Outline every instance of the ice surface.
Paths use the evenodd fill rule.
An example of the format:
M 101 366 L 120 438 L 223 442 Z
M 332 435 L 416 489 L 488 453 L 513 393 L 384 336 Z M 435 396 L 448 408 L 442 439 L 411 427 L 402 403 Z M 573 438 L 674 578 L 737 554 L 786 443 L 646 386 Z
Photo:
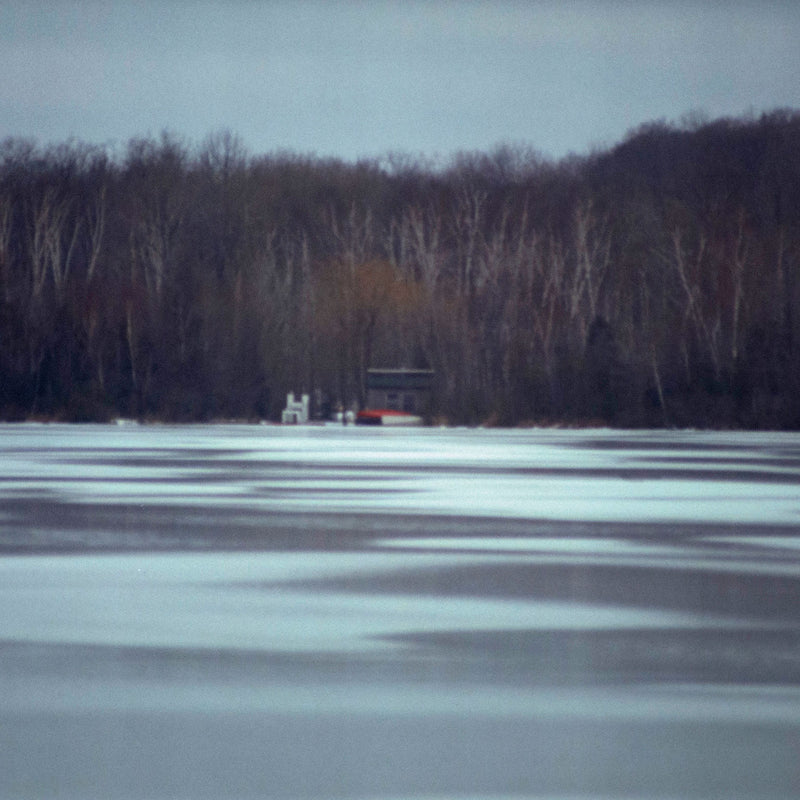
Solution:
M 101 494 L 107 502 L 165 505 L 182 501 L 198 506 L 222 505 L 241 509 L 447 515 L 556 520 L 800 524 L 799 436 L 780 434 L 578 431 L 370 430 L 336 427 L 281 428 L 258 426 L 220 426 L 210 438 L 208 428 L 171 426 L 71 429 L 66 426 L 0 426 L 5 462 L 0 475 L 0 491 L 29 496 L 43 490 L 72 502 L 90 503 Z
M 297 587 L 305 580 L 351 580 L 358 574 L 378 575 L 399 569 L 432 571 L 482 562 L 468 557 L 396 557 L 373 554 L 319 554 L 312 560 L 305 555 L 273 554 L 226 554 L 101 556 L 64 558 L 22 557 L 0 563 L 0 640 L 132 647 L 231 648 L 277 653 L 298 652 L 333 653 L 380 651 L 395 647 L 382 637 L 442 630 L 558 630 L 747 627 L 746 623 L 703 614 L 556 601 L 435 596 L 418 596 L 408 593 L 376 595 L 335 590 L 311 592 Z
M 0 434 L 0 798 L 193 798 L 559 798 L 791 798 L 800 791 L 800 434 L 583 431 L 389 430 L 334 427 L 8 425 Z

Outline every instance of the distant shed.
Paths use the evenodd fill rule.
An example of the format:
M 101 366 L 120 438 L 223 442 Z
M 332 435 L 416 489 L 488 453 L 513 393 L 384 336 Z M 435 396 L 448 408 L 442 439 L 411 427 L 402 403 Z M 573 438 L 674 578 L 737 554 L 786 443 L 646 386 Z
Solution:
M 367 374 L 367 407 L 371 409 L 386 409 L 421 414 L 429 407 L 434 375 L 433 370 L 409 369 L 368 369 Z

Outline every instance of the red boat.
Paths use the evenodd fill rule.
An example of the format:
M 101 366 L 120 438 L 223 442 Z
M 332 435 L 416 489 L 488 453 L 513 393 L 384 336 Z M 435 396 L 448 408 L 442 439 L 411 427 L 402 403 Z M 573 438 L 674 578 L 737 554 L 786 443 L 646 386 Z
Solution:
M 400 426 L 418 426 L 423 424 L 423 419 L 420 417 L 411 413 L 392 409 L 366 409 L 358 412 L 356 418 L 356 424 L 367 425 Z

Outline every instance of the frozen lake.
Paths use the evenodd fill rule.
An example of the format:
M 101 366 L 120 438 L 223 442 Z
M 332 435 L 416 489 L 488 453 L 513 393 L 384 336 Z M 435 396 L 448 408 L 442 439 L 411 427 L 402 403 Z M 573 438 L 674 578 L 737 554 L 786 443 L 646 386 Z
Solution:
M 457 799 L 795 798 L 800 796 L 800 434 L 587 431 L 407 430 L 341 427 L 0 425 L 0 799 L 75 800 L 258 798 Z

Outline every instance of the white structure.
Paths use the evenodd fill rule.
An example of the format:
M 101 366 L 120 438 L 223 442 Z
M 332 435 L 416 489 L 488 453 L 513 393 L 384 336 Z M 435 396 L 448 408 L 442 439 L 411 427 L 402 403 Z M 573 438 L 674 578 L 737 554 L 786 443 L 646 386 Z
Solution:
M 287 394 L 287 402 L 286 407 L 282 413 L 282 424 L 303 424 L 308 422 L 309 418 L 309 394 L 303 394 L 300 401 L 296 401 L 293 393 Z

